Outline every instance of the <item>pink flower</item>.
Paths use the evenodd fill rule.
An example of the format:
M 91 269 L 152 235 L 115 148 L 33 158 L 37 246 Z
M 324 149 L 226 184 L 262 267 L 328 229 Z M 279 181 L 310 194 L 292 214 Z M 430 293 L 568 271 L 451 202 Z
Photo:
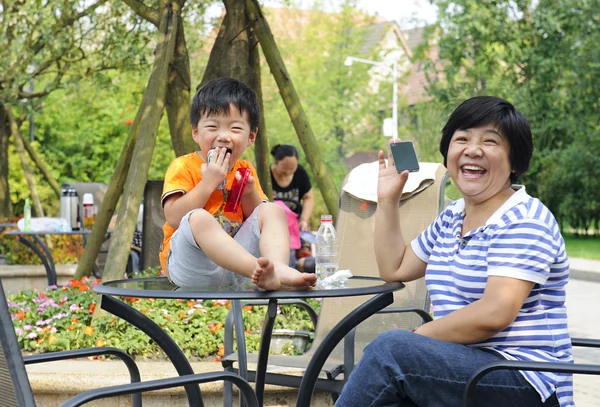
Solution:
M 26 336 L 30 339 L 33 339 L 37 337 L 38 336 L 36 332 L 31 332 Z

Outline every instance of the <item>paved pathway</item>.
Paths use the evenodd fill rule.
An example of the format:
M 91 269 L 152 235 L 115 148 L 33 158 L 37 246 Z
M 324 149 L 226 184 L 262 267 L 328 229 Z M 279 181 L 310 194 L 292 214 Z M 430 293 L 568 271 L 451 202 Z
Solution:
M 567 287 L 567 307 L 569 322 L 569 329 L 571 336 L 600 339 L 600 300 L 600 261 L 595 261 L 576 259 L 571 259 L 571 274 L 572 278 Z M 578 407 L 600 407 L 600 376 L 586 375 L 574 375 L 574 384 L 575 402 Z M 576 363 L 588 363 L 600 365 L 600 349 L 574 348 L 573 352 Z

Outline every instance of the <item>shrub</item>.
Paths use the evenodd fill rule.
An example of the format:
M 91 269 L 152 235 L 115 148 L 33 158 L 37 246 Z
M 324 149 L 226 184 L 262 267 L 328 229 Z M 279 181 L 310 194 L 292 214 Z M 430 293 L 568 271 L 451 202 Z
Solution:
M 128 323 L 111 315 L 93 318 L 97 295 L 91 290 L 101 280 L 92 280 L 85 277 L 81 280 L 72 280 L 63 287 L 53 287 L 41 292 L 28 290 L 8 297 L 9 308 L 20 347 L 25 352 L 39 353 L 90 347 L 113 346 L 124 350 L 133 356 L 145 358 L 164 358 L 162 351 L 147 335 Z M 191 360 L 222 356 L 224 331 L 223 324 L 231 303 L 223 300 L 183 300 L 147 299 L 126 297 L 121 299 L 149 317 L 168 333 Z M 312 331 L 314 327 L 307 313 L 298 307 L 281 306 L 274 328 L 282 328 Z M 261 329 L 266 307 L 247 307 L 243 309 L 248 352 L 258 351 L 260 336 L 251 332 Z M 311 305 L 318 308 L 319 302 L 312 299 Z M 287 347 L 289 353 L 295 351 Z

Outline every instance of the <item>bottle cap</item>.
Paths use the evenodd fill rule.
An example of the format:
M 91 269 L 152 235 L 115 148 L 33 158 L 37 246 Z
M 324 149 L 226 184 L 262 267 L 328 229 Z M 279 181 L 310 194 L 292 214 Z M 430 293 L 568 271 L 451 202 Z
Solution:
M 321 215 L 321 222 L 332 222 L 332 215 Z
M 94 203 L 93 193 L 84 193 L 83 198 L 83 205 L 89 204 L 93 205 Z

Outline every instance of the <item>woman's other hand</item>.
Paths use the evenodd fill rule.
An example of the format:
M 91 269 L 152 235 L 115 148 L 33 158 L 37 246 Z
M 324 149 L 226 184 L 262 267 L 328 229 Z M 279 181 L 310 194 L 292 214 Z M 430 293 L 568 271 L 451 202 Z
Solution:
M 302 218 L 299 222 L 299 226 L 301 231 L 310 231 L 310 226 L 308 221 L 303 219 Z
M 408 178 L 409 172 L 406 170 L 399 174 L 396 171 L 394 160 L 389 147 L 393 140 L 388 141 L 388 160 L 386 166 L 385 156 L 381 149 L 378 154 L 379 167 L 377 193 L 378 198 L 378 202 L 387 201 L 397 203 L 400 199 L 403 189 Z

